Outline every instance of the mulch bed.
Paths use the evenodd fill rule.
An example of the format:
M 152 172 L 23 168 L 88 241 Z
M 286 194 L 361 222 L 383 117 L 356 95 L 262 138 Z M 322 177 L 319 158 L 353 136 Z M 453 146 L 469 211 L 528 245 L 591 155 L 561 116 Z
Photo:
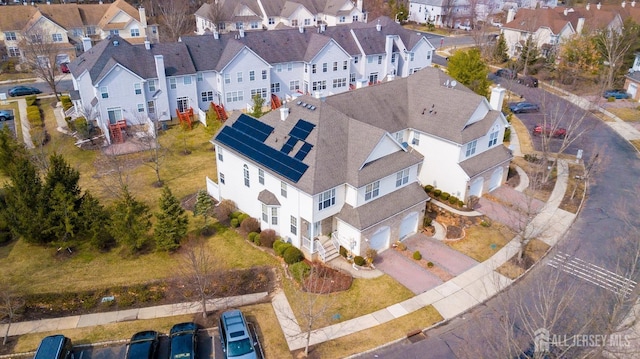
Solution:
M 320 294 L 326 294 L 348 290 L 351 286 L 353 280 L 352 276 L 340 271 L 326 266 L 318 262 L 312 262 L 314 263 L 306 262 L 313 267 L 308 278 L 306 278 L 302 286 L 303 290 Z

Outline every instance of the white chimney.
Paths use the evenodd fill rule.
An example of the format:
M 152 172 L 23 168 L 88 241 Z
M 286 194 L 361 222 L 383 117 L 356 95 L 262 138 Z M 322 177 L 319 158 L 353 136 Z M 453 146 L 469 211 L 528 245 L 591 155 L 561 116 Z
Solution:
M 244 29 L 239 29 L 239 36 L 240 38 L 244 38 L 245 37 L 245 33 Z
M 636 1 L 635 0 L 631 2 L 631 6 L 634 7 L 635 7 L 636 3 Z
M 563 12 L 565 17 L 566 16 L 568 15 L 568 8 L 565 8 Z
M 506 23 L 508 23 L 514 20 L 515 18 L 516 13 L 515 9 L 511 8 L 510 8 L 507 13 Z
M 298 28 L 298 29 L 300 33 L 304 33 L 304 28 L 301 24 Z
M 315 91 L 314 94 L 314 98 L 319 99 L 321 98 L 321 92 L 319 91 Z
M 501 111 L 502 109 L 504 99 L 506 90 L 498 85 L 491 90 L 490 103 L 492 109 L 496 111 Z
M 163 55 L 154 55 L 154 58 L 156 70 L 156 74 L 158 78 L 161 89 L 162 88 L 162 84 L 166 83 L 166 75 L 164 62 Z
M 83 37 L 82 39 L 83 49 L 85 52 L 92 48 L 92 43 L 91 39 L 87 37 Z
M 387 75 L 387 78 L 388 82 L 393 81 L 395 79 L 395 75 L 394 74 L 391 74 Z
M 145 39 L 144 44 L 146 50 L 150 50 L 151 49 L 150 42 L 151 41 L 146 40 Z
M 144 7 L 139 7 L 138 10 L 139 12 L 140 22 L 143 28 L 147 28 L 147 24 L 146 11 Z
M 597 5 L 597 9 L 600 10 L 601 8 L 601 3 L 598 3 Z
M 379 19 L 376 25 L 376 29 L 378 32 L 381 31 L 381 25 Z
M 363 10 L 363 0 L 357 0 L 356 4 L 356 8 L 360 11 L 362 12 Z
M 325 25 L 324 23 L 320 25 L 320 30 L 321 32 L 325 32 L 326 30 L 326 23 Z
M 213 33 L 214 39 L 218 40 L 219 39 L 219 35 L 218 31 L 214 29 Z
M 626 3 L 626 1 L 622 1 L 621 5 L 623 9 L 624 7 L 625 9 Z
M 586 6 L 586 10 L 589 11 L 590 9 L 590 3 L 587 3 Z
M 289 113 L 289 108 L 288 108 L 284 106 L 280 108 L 280 117 L 281 121 L 285 121 Z
M 584 27 L 585 19 L 586 18 L 579 18 L 577 23 L 576 32 L 577 34 L 581 34 Z

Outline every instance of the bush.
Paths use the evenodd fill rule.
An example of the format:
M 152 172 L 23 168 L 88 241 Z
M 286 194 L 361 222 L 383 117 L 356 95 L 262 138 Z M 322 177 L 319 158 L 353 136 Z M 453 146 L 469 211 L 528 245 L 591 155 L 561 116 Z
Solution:
M 240 220 L 240 227 L 243 231 L 244 233 L 259 232 L 260 228 L 260 224 L 258 220 L 254 218 L 250 217 L 243 220 Z
M 486 227 L 487 228 L 491 226 L 491 223 L 489 221 L 483 220 L 480 223 L 480 224 L 482 227 Z
M 238 220 L 241 225 L 245 220 L 251 218 L 248 214 L 244 213 L 242 213 L 238 216 Z
M 259 234 L 256 232 L 250 232 L 247 237 L 247 238 L 250 242 L 254 242 L 255 237 Z
M 413 256 L 412 254 L 414 260 L 421 260 L 422 258 L 422 256 L 420 252 L 418 251 L 413 252 Z
M 405 244 L 401 242 L 397 242 L 396 247 L 398 250 L 403 251 L 407 249 L 406 245 Z
M 65 95 L 64 95 L 60 97 L 61 103 L 62 106 L 64 111 L 66 111 L 73 106 L 72 102 L 69 96 Z
M 231 215 L 237 208 L 234 202 L 230 200 L 224 199 L 226 200 L 221 201 L 217 207 L 216 205 L 216 213 L 218 217 L 219 220 L 224 220 L 229 219 Z
M 230 223 L 231 227 L 236 228 L 239 226 L 239 222 L 237 218 L 233 218 Z
M 273 248 L 277 255 L 278 252 L 278 250 L 285 242 L 283 240 L 279 239 L 275 241 L 274 242 L 272 248 Z
M 452 205 L 458 205 L 459 199 L 455 196 L 450 196 L 448 200 L 448 202 Z
M 36 104 L 37 100 L 37 96 L 35 95 L 29 95 L 31 96 L 26 96 L 25 99 L 27 106 L 31 106 Z
M 616 98 L 615 100 L 615 97 L 612 96 L 607 98 L 607 102 L 615 102 Z
M 366 264 L 366 260 L 361 256 L 355 256 L 354 259 L 354 263 L 359 266 L 364 266 Z
M 300 282 L 309 275 L 309 274 L 311 270 L 310 265 L 303 261 L 301 261 L 291 265 L 289 268 L 289 272 L 290 272 L 294 279 Z
M 427 267 L 430 268 L 432 268 L 434 265 L 434 263 L 430 261 L 427 263 Z
M 261 245 L 267 247 L 272 248 L 277 238 L 276 233 L 273 229 L 266 229 L 260 233 L 260 239 Z
M 451 195 L 447 192 L 442 192 L 439 197 L 441 199 L 445 201 L 447 201 L 450 197 Z
M 301 250 L 291 245 L 291 246 L 284 251 L 283 256 L 283 257 L 286 263 L 290 265 L 301 261 L 305 257 L 304 256 Z
M 262 241 L 261 240 L 261 236 L 262 235 L 258 234 L 253 238 L 253 241 L 252 242 L 257 246 L 261 246 Z
M 292 247 L 292 245 L 293 244 L 281 241 L 280 242 L 282 243 L 277 246 L 275 246 L 276 241 L 275 243 L 274 241 L 274 249 L 277 255 L 281 257 L 284 257 L 284 254 L 288 248 Z
M 425 216 L 423 220 L 423 225 L 424 227 L 428 227 L 432 225 L 432 218 L 427 216 Z
M 434 190 L 434 186 L 430 185 L 426 185 L 425 187 L 424 185 L 424 189 L 426 193 L 429 193 L 433 191 Z
M 239 218 L 243 213 L 241 211 L 237 211 L 237 210 L 233 212 L 232 212 L 230 216 L 231 219 L 239 219 Z
M 504 133 L 503 140 L 505 142 L 509 142 L 510 140 L 511 134 L 511 130 L 510 128 L 506 128 Z
M 347 249 L 345 247 L 341 246 L 340 245 L 339 251 L 340 255 L 345 258 L 347 257 L 348 253 Z
M 435 189 L 433 190 L 433 194 L 435 197 L 439 197 L 441 195 L 442 191 L 439 189 Z
M 377 250 L 370 248 L 368 249 L 367 249 L 365 253 L 365 258 L 370 262 L 368 263 L 373 263 L 378 254 Z

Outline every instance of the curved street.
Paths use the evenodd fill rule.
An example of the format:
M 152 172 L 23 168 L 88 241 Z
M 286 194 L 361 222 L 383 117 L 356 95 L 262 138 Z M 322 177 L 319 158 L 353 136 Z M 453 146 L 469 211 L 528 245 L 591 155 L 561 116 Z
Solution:
M 567 261 L 573 258 L 584 262 L 589 270 L 601 270 L 605 273 L 615 273 L 625 278 L 638 281 L 638 262 L 634 260 L 638 252 L 638 231 L 640 220 L 637 204 L 639 199 L 637 180 L 640 176 L 640 163 L 635 148 L 609 127 L 589 113 L 584 124 L 593 128 L 567 152 L 574 154 L 577 148 L 584 149 L 586 160 L 598 153 L 601 161 L 590 178 L 588 196 L 579 215 L 567 234 L 558 244 L 533 270 L 502 293 L 453 320 L 426 332 L 426 338 L 414 343 L 407 340 L 361 355 L 361 357 L 400 358 L 425 358 L 518 357 L 528 347 L 527 355 L 533 355 L 534 339 L 532 333 L 537 327 L 531 327 L 534 323 L 552 333 L 571 337 L 577 334 L 605 335 L 607 326 L 611 326 L 611 308 L 619 311 L 613 320 L 615 327 L 628 311 L 633 301 L 626 297 L 623 302 L 614 294 L 593 283 L 549 265 L 562 256 Z M 585 111 L 559 97 L 539 89 L 528 89 L 519 88 L 528 100 L 544 98 L 547 107 L 565 107 L 576 116 Z M 574 343 L 564 348 L 551 348 L 551 353 L 560 352 L 567 357 L 581 355 L 583 349 Z M 630 348 L 626 341 L 621 344 L 627 352 L 638 354 L 637 348 Z M 635 290 L 631 297 L 638 296 Z

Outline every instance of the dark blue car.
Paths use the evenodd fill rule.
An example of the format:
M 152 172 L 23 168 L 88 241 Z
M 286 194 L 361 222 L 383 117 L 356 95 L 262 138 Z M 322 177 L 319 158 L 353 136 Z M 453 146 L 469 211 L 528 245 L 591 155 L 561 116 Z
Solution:
M 40 94 L 41 92 L 42 91 L 37 88 L 25 86 L 14 86 L 16 87 L 11 88 L 8 92 L 11 97 L 30 95 L 36 94 Z
M 187 322 L 174 325 L 170 331 L 171 347 L 169 359 L 196 359 L 197 345 L 196 334 L 198 329 L 196 324 L 192 322 Z
M 133 335 L 128 346 L 126 355 L 126 359 L 153 359 L 156 357 L 156 353 L 158 345 L 158 333 L 155 331 L 143 331 L 137 333 Z
M 616 99 L 625 99 L 629 98 L 629 94 L 624 90 L 620 89 L 611 89 L 613 90 L 608 90 L 603 93 L 603 97 L 606 98 L 610 98 L 612 97 Z

